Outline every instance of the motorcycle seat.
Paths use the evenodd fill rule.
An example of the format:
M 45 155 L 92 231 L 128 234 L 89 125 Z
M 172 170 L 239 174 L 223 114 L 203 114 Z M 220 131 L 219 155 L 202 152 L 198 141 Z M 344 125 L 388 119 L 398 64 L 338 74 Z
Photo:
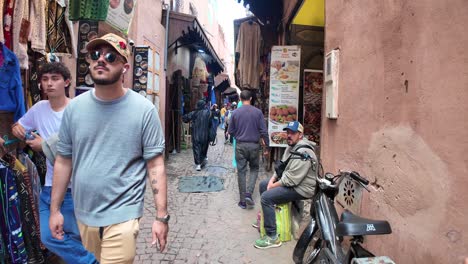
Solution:
M 339 236 L 354 236 L 377 235 L 388 234 L 392 233 L 390 225 L 387 221 L 383 220 L 375 220 L 363 218 L 355 215 L 346 209 L 341 215 L 341 219 L 336 228 L 336 234 Z

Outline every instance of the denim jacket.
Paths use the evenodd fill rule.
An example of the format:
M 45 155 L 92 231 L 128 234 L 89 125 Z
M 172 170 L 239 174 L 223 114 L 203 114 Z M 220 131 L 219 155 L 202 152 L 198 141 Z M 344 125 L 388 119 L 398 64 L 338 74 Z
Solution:
M 15 54 L 11 51 L 4 45 L 0 43 L 0 47 L 2 50 L 2 54 L 4 59 L 3 63 L 0 67 L 0 111 L 14 112 L 14 120 L 15 122 L 22 117 L 25 113 L 25 105 L 20 71 L 19 64 L 18 60 Z

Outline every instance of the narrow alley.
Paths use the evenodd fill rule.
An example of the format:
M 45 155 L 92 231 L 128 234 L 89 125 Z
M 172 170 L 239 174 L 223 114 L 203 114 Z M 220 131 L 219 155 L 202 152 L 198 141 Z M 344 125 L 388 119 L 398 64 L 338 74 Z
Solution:
M 273 261 L 278 264 L 293 263 L 291 255 L 295 244 L 295 240 L 283 243 L 282 247 L 264 250 L 254 249 L 253 244 L 260 234 L 251 225 L 256 218 L 256 213 L 260 210 L 258 188 L 254 196 L 256 207 L 252 210 L 244 210 L 237 207 L 238 197 L 237 176 L 232 166 L 233 146 L 225 145 L 222 131 L 218 128 L 218 144 L 209 148 L 208 155 L 208 163 L 205 169 L 199 172 L 193 167 L 193 157 L 191 149 L 183 150 L 177 154 L 172 154 L 166 164 L 168 180 L 168 208 L 171 218 L 169 226 L 168 247 L 164 253 L 159 253 L 155 247 L 151 247 L 151 227 L 155 213 L 151 190 L 147 188 L 145 199 L 145 211 L 140 223 L 140 233 L 138 238 L 136 263 L 260 263 L 269 263 Z M 179 178 L 183 176 L 218 176 L 224 180 L 224 190 L 219 192 L 199 193 L 182 193 L 178 191 Z M 261 163 L 259 177 L 257 184 L 261 180 L 271 175 L 263 169 L 265 163 Z

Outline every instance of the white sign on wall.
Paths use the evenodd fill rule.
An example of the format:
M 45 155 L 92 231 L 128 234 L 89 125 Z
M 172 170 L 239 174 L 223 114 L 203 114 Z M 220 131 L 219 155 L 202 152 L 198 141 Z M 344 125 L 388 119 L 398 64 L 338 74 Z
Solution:
M 133 16 L 136 5 L 137 0 L 109 0 L 109 7 L 106 21 L 112 26 L 123 32 L 127 35 L 128 31 L 130 22 Z

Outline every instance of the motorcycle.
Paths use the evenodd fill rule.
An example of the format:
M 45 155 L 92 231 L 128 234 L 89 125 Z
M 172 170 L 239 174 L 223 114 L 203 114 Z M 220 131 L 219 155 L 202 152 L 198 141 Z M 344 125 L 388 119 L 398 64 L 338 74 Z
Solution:
M 346 178 L 351 179 L 361 185 L 368 191 L 367 186 L 370 182 L 354 171 L 349 172 L 345 171 L 341 171 L 337 176 L 327 172 L 323 177 L 317 177 L 317 191 L 313 199 L 310 212 L 311 219 L 308 225 L 297 242 L 293 254 L 293 259 L 296 264 L 307 264 L 312 263 L 329 264 L 349 264 L 371 263 L 396 264 L 389 257 L 383 256 L 377 257 L 361 245 L 366 235 L 377 235 L 390 234 L 392 231 L 390 225 L 387 221 L 373 220 L 360 217 L 345 209 L 341 216 L 341 220 L 338 219 L 338 215 L 334 204 L 335 198 L 338 193 L 341 181 Z M 351 236 L 350 247 L 346 250 L 342 244 L 344 236 Z M 305 160 L 309 158 L 302 153 L 294 153 L 301 156 Z

